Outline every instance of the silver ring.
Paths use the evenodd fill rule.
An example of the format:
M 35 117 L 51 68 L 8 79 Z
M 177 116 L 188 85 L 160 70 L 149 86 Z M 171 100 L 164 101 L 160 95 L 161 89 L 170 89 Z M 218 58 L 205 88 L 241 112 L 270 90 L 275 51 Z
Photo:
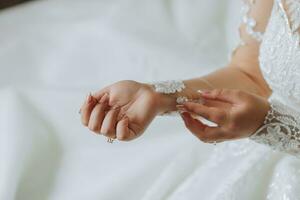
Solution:
M 114 139 L 112 138 L 107 137 L 107 142 L 112 144 L 114 141 Z

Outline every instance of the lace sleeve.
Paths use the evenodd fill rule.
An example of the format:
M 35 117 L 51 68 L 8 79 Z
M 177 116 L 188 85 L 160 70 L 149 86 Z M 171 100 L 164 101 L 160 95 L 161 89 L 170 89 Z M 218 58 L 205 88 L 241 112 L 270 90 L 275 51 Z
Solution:
M 292 109 L 276 100 L 270 100 L 271 108 L 266 117 L 264 123 L 264 125 L 249 138 L 261 144 L 265 144 L 271 147 L 275 150 L 277 150 L 298 156 L 300 156 L 300 113 L 298 113 Z
M 241 15 L 241 21 L 240 25 L 239 30 L 240 39 L 238 44 L 232 53 L 232 57 L 237 53 L 237 57 L 239 57 L 244 53 L 249 56 L 249 54 L 256 58 L 255 60 L 257 61 L 259 49 L 260 44 L 263 39 L 263 35 L 267 25 L 271 12 L 273 5 L 273 0 L 242 0 Z
M 247 35 L 251 37 L 259 43 L 261 42 L 263 37 L 263 33 L 261 29 L 260 31 L 257 26 L 257 17 L 253 16 L 253 11 L 255 8 L 256 1 L 254 0 L 242 0 L 243 4 L 241 10 L 242 17 L 240 31 L 241 40 L 240 45 L 245 45 L 247 39 L 245 35 Z
M 259 143 L 265 144 L 272 147 L 273 149 L 295 155 L 300 157 L 300 113 L 294 110 L 288 106 L 283 104 L 276 100 L 270 100 L 271 108 L 267 115 L 263 126 L 254 134 L 250 138 Z M 282 51 L 291 52 L 286 55 L 294 55 L 291 59 L 297 58 L 300 38 L 299 30 L 300 26 L 300 14 L 299 10 L 300 6 L 300 0 L 274 0 L 276 7 L 282 18 L 286 24 L 289 28 L 284 30 L 283 34 L 287 34 L 291 37 L 288 39 L 283 39 L 280 41 L 289 47 L 282 47 Z M 293 65 L 295 69 L 299 67 L 298 65 L 294 65 L 288 62 L 285 62 L 286 68 L 288 67 L 292 70 L 297 74 L 297 70 L 293 70 Z M 295 85 L 291 84 L 293 88 L 293 93 L 297 93 L 297 83 Z M 276 57 L 276 55 L 269 55 L 272 57 Z M 279 59 L 289 60 L 285 58 L 279 58 Z M 298 61 L 294 62 L 298 64 Z M 289 90 L 286 87 L 285 90 Z M 264 49 L 266 51 L 268 50 Z

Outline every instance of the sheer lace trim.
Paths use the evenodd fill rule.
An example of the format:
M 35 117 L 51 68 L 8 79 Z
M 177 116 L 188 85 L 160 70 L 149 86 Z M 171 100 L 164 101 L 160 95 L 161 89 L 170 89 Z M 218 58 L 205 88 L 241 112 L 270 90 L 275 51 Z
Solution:
M 183 81 L 179 80 L 171 80 L 169 81 L 165 81 L 153 83 L 152 84 L 156 92 L 164 94 L 175 94 L 183 91 L 186 87 Z M 190 102 L 202 103 L 204 102 L 200 99 L 195 100 L 193 99 L 189 99 L 185 96 L 180 96 L 176 99 L 176 103 L 178 104 L 182 104 L 189 101 Z M 164 113 L 161 115 L 168 116 L 177 116 L 179 113 L 179 111 L 175 111 L 171 112 Z M 199 90 L 198 92 L 200 92 Z
M 264 124 L 257 132 L 249 138 L 259 143 L 265 144 L 271 147 L 275 150 L 279 150 L 285 152 L 296 155 L 300 157 L 300 117 L 299 113 L 288 107 L 282 104 L 278 101 L 273 100 L 271 103 L 271 108 L 267 115 L 265 119 Z
M 298 0 L 286 0 L 287 13 L 289 17 L 291 31 L 295 32 L 299 31 L 300 25 L 300 1 Z
M 257 24 L 256 20 L 252 17 L 250 15 L 252 6 L 255 4 L 256 0 L 250 0 L 246 2 L 244 1 L 243 0 L 242 13 L 243 14 L 242 23 L 246 25 L 246 30 L 247 34 L 248 34 L 252 37 L 259 42 L 261 42 L 263 38 L 263 34 L 264 33 L 257 31 L 254 30 Z
M 173 94 L 179 92 L 180 92 L 185 89 L 185 85 L 183 81 L 179 80 L 173 80 L 169 81 L 166 81 L 153 83 L 153 85 L 155 89 L 156 92 L 166 94 Z
M 300 103 L 300 70 L 299 66 L 300 60 L 300 36 L 299 32 L 294 30 L 299 29 L 300 23 L 300 7 L 299 0 L 275 0 L 271 18 L 268 25 L 267 30 L 265 33 L 264 39 L 260 49 L 260 54 L 259 58 L 260 64 L 264 77 L 274 92 L 284 97 L 294 103 Z
M 251 12 L 253 8 L 251 8 L 255 5 L 256 1 L 257 0 L 242 0 L 241 15 L 242 16 L 241 20 L 240 25 L 245 25 L 245 32 L 259 43 L 262 42 L 263 38 L 263 33 L 255 30 L 257 23 L 256 19 L 250 15 Z M 239 41 L 236 47 L 235 46 L 230 56 L 231 57 L 234 55 L 239 47 L 247 45 L 247 42 L 242 38 L 241 33 L 241 28 L 240 31 L 240 36 Z

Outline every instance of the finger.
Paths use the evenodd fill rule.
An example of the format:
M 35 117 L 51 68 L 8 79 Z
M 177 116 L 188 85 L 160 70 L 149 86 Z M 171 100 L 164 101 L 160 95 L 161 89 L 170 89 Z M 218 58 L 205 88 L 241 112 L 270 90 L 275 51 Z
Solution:
M 90 118 L 88 125 L 88 128 L 92 131 L 96 133 L 100 133 L 101 126 L 104 118 L 105 116 L 105 112 L 108 108 L 108 96 L 106 95 L 104 95 L 101 99 L 99 103 L 95 106 L 91 113 Z
M 122 120 L 117 123 L 116 134 L 117 139 L 121 141 L 129 141 L 135 138 L 136 138 L 136 134 L 129 128 L 129 119 L 126 115 Z
M 217 142 L 217 143 L 222 142 L 228 140 L 228 137 L 229 135 L 225 133 L 226 132 L 221 129 L 223 128 L 211 127 L 208 126 L 204 129 L 203 134 L 203 138 L 205 141 L 210 143 Z
M 120 109 L 114 109 L 109 111 L 108 111 L 104 118 L 101 128 L 101 134 L 110 138 L 116 139 L 116 130 L 117 120 Z
M 224 124 L 226 120 L 227 116 L 226 115 L 226 111 L 225 111 L 220 108 L 209 107 L 201 104 L 191 102 L 187 102 L 182 106 L 178 106 L 176 107 L 180 110 L 191 112 L 201 116 L 208 120 L 209 120 L 220 125 Z
M 240 102 L 243 95 L 242 96 L 242 91 L 238 90 L 224 89 L 216 89 L 209 91 L 205 91 L 201 93 L 204 98 L 217 100 L 227 102 L 232 104 Z
M 89 121 L 90 117 L 90 115 L 93 109 L 98 102 L 97 101 L 91 94 L 89 94 L 86 99 L 86 100 L 82 106 L 80 110 L 81 117 L 81 121 L 83 125 L 88 126 Z
M 199 131 L 204 131 L 204 130 L 206 126 L 206 125 L 201 122 L 200 121 L 193 118 L 190 114 L 191 113 L 185 112 L 181 114 L 181 116 L 183 119 L 187 128 L 189 128 L 193 133 L 197 133 Z
M 101 90 L 94 93 L 93 94 L 94 98 L 95 98 L 99 101 L 102 97 L 103 96 L 107 93 L 109 93 L 109 89 L 107 87 L 102 89 Z
M 190 132 L 201 140 L 202 140 L 201 136 L 204 130 L 206 125 L 205 125 L 199 121 L 192 118 L 189 113 L 185 112 L 181 114 L 181 116 L 184 122 L 186 127 L 190 130 Z
M 182 116 L 183 119 L 187 128 L 197 137 L 202 141 L 205 142 L 217 142 L 224 141 L 224 134 L 222 134 L 222 130 L 220 128 L 210 127 L 205 125 L 199 121 L 192 118 L 189 113 L 183 113 Z
M 228 109 L 232 108 L 232 104 L 227 102 L 217 100 L 211 99 L 206 98 L 205 101 L 203 99 L 203 105 L 210 107 L 221 108 L 225 110 L 229 110 Z

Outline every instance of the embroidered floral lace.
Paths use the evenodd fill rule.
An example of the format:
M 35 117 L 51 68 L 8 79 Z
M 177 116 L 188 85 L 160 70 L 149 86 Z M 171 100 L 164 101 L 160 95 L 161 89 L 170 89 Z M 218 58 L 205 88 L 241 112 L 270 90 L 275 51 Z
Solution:
M 249 138 L 255 141 L 270 146 L 274 149 L 293 154 L 300 155 L 300 116 L 299 111 L 289 107 L 287 102 L 292 102 L 300 105 L 300 36 L 299 32 L 300 22 L 300 0 L 274 0 L 272 13 L 265 32 L 257 28 L 260 19 L 252 15 L 254 9 L 259 0 L 243 0 L 244 4 L 242 8 L 242 25 L 244 25 L 244 34 L 241 38 L 239 46 L 255 45 L 259 45 L 260 49 L 259 62 L 264 77 L 275 94 L 280 96 L 286 100 L 284 104 L 275 99 L 270 101 L 271 108 L 267 115 L 263 126 Z M 161 93 L 170 94 L 182 91 L 186 87 L 182 81 L 168 81 L 154 84 L 156 91 Z M 185 97 L 179 97 L 176 102 L 180 103 L 190 100 Z M 246 38 L 245 34 L 254 39 L 253 41 Z
M 275 100 L 271 102 L 271 108 L 267 115 L 265 119 L 264 124 L 257 132 L 250 137 L 253 140 L 259 143 L 265 144 L 272 147 L 273 149 L 278 150 L 292 154 L 299 155 L 300 153 L 300 117 L 299 113 L 297 113 L 292 109 L 282 104 L 278 101 Z
M 300 99 L 300 73 L 299 69 L 300 63 L 300 41 L 299 37 L 300 17 L 300 0 L 274 0 L 273 9 L 268 26 L 264 35 L 261 32 L 253 31 L 257 23 L 255 19 L 249 15 L 251 8 L 259 0 L 248 0 L 242 9 L 244 14 L 243 21 L 246 26 L 246 32 L 259 43 L 261 43 L 259 60 L 262 71 L 265 78 L 275 94 L 280 96 L 289 101 L 299 103 Z M 289 107 L 285 104 L 280 103 L 277 99 L 270 100 L 271 108 L 267 115 L 263 126 L 254 134 L 249 138 L 255 141 L 270 146 L 274 149 L 300 156 L 300 114 L 296 110 Z
M 179 80 L 172 80 L 168 81 L 165 81 L 153 83 L 152 84 L 156 92 L 164 94 L 173 94 L 178 93 L 183 91 L 186 87 L 183 81 Z M 201 103 L 202 102 L 201 99 L 193 100 L 194 99 L 189 99 L 185 96 L 179 96 L 176 100 L 177 104 L 181 104 L 188 101 Z M 162 114 L 165 116 L 176 116 L 178 113 L 178 111 L 172 111 L 174 112 L 169 112 Z

